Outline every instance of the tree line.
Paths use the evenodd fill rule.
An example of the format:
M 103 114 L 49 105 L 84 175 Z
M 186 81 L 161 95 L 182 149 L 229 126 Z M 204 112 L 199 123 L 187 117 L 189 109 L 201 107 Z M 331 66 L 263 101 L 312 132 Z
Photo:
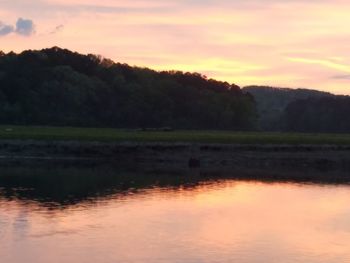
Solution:
M 70 126 L 130 128 L 156 128 L 167 127 L 178 129 L 248 130 L 308 132 L 350 132 L 350 96 L 336 96 L 329 93 L 304 89 L 287 89 L 258 86 L 246 87 L 242 89 L 236 85 L 208 78 L 202 74 L 177 71 L 155 71 L 147 68 L 133 67 L 126 64 L 117 63 L 97 55 L 84 55 L 65 49 L 54 47 L 49 49 L 25 51 L 19 54 L 0 52 L 0 124 Z
M 156 127 L 169 127 L 181 129 L 213 129 L 246 130 L 254 129 L 256 120 L 256 113 L 254 100 L 250 94 L 244 94 L 238 86 L 224 82 L 214 80 L 197 73 L 189 73 L 177 71 L 168 71 L 158 72 L 146 68 L 132 67 L 126 64 L 120 64 L 96 55 L 84 55 L 64 49 L 56 47 L 37 51 L 28 50 L 18 54 L 11 52 L 7 54 L 0 52 L 0 123 L 5 124 L 104 127 L 131 128 Z

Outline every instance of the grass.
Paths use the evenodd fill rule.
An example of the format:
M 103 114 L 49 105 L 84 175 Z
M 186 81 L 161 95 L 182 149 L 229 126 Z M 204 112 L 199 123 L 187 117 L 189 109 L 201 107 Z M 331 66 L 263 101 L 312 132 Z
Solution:
M 350 134 L 312 134 L 290 133 L 237 132 L 223 131 L 175 131 L 171 132 L 151 131 L 144 132 L 142 131 L 114 129 L 106 128 L 83 128 L 61 127 L 18 126 L 6 126 L 2 125 L 0 128 L 0 139 L 41 140 L 66 140 L 89 141 L 120 142 L 184 142 L 207 143 L 242 144 L 325 144 L 350 145 Z

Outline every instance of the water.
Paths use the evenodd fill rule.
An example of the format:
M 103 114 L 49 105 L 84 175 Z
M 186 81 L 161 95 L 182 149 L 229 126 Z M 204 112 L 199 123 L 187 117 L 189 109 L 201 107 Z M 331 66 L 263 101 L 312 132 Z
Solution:
M 0 172 L 0 262 L 9 263 L 33 262 L 38 263 L 69 263 L 160 262 L 303 262 L 350 262 L 350 185 L 321 184 L 294 182 L 282 182 L 235 179 L 231 177 L 213 177 L 196 174 L 135 172 L 95 169 L 65 168 L 59 169 L 34 169 L 8 168 Z

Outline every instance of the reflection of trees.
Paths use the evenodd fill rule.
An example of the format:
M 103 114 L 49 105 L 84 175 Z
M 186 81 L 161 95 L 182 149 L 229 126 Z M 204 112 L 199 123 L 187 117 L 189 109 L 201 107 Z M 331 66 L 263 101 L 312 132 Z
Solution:
M 145 189 L 156 187 L 176 188 L 180 186 L 187 187 L 192 187 L 197 184 L 200 180 L 199 176 L 179 173 L 166 173 L 137 171 L 118 170 L 114 167 L 84 168 L 63 168 L 27 168 L 7 168 L 3 170 L 0 176 L 0 192 L 1 196 L 7 199 L 33 200 L 48 204 L 57 205 L 69 205 L 78 203 L 82 201 L 92 201 L 97 198 L 101 198 L 109 195 L 116 194 L 121 196 L 139 192 Z
M 101 165 L 88 167 L 78 166 L 66 166 L 55 165 L 40 168 L 26 167 L 3 167 L 0 176 L 0 198 L 21 200 L 27 203 L 36 202 L 49 208 L 62 208 L 83 203 L 88 205 L 112 195 L 117 199 L 132 194 L 144 193 L 146 189 L 161 188 L 176 191 L 180 189 L 188 189 L 195 188 L 203 184 L 210 184 L 219 180 L 231 179 L 276 182 L 294 182 L 301 183 L 305 182 L 314 183 L 350 183 L 350 176 L 348 172 L 334 171 L 326 171 L 304 170 L 292 171 L 267 169 L 263 170 L 175 170 L 159 170 L 142 168 L 123 168 L 111 165 Z

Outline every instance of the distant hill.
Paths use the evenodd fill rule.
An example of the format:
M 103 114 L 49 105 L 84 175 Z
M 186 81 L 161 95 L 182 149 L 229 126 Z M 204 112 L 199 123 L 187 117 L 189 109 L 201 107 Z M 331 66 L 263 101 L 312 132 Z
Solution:
M 260 129 L 268 131 L 276 131 L 285 130 L 287 122 L 285 116 L 285 111 L 288 106 L 293 102 L 300 100 L 310 99 L 315 100 L 323 98 L 331 98 L 336 96 L 331 93 L 308 89 L 301 89 L 279 88 L 263 86 L 248 86 L 243 88 L 243 92 L 251 94 L 254 98 L 256 102 L 259 119 L 258 123 Z
M 255 104 L 251 95 L 243 93 L 238 86 L 224 82 L 208 79 L 201 74 L 176 71 L 167 71 L 159 72 L 145 68 L 133 67 L 115 62 L 92 54 L 84 55 L 64 49 L 54 47 L 49 49 L 37 50 L 30 50 L 17 54 L 12 52 L 7 54 L 0 52 L 0 124 L 44 125 L 133 128 L 147 128 L 168 127 L 182 129 L 213 129 L 248 130 L 255 128 L 256 116 Z
M 285 130 L 293 132 L 307 132 L 330 133 L 350 133 L 350 96 L 328 96 L 330 97 L 315 98 L 311 97 L 294 101 L 288 105 L 282 117 L 285 123 Z

